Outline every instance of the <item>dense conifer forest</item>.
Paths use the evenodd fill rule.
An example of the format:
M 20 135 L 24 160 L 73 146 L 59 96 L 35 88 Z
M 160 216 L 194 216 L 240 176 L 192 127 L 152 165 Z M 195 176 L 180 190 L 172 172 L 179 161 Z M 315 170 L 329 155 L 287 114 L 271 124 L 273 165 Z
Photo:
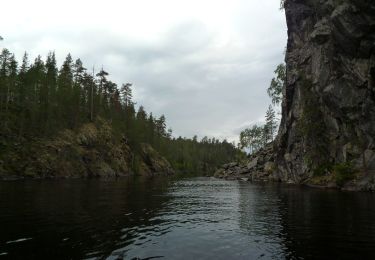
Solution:
M 40 55 L 31 63 L 26 52 L 19 64 L 14 55 L 7 49 L 2 49 L 0 57 L 0 168 L 9 167 L 18 163 L 7 156 L 17 149 L 18 153 L 28 153 L 28 146 L 36 140 L 43 139 L 53 139 L 57 134 L 65 129 L 75 130 L 84 124 L 91 122 L 95 123 L 98 119 L 107 121 L 110 125 L 114 136 L 119 140 L 125 140 L 134 153 L 138 154 L 142 143 L 148 143 L 157 151 L 169 161 L 175 170 L 187 173 L 210 173 L 218 166 L 224 162 L 233 160 L 242 155 L 234 145 L 226 141 L 205 137 L 200 140 L 195 136 L 191 139 L 180 137 L 173 137 L 171 128 L 167 128 L 165 115 L 157 117 L 150 112 L 146 112 L 143 106 L 137 106 L 133 99 L 132 90 L 132 84 L 126 83 L 120 86 L 109 79 L 109 73 L 102 68 L 96 73 L 91 69 L 86 69 L 80 59 L 73 60 L 72 56 L 68 54 L 62 66 L 58 69 L 55 53 L 51 51 L 44 61 Z M 137 164 L 136 159 L 131 168 L 136 171 Z M 17 171 L 23 171 L 14 167 Z

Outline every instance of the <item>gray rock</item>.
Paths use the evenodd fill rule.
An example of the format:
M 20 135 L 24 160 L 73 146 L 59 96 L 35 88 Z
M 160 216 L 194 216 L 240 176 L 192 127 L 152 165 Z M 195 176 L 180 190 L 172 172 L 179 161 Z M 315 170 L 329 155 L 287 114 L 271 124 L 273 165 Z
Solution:
M 274 162 L 266 162 L 264 166 L 264 172 L 269 173 L 271 173 L 275 170 L 276 166 Z
M 275 143 L 273 155 L 277 169 L 272 176 L 279 176 L 284 182 L 303 183 L 312 176 L 314 167 L 327 163 L 335 164 L 345 162 L 351 162 L 359 166 L 363 165 L 364 156 L 368 170 L 375 170 L 375 144 L 373 140 L 375 135 L 375 1 L 310 1 L 286 0 L 285 9 L 288 31 L 288 41 L 286 55 L 287 72 L 286 85 L 283 90 L 284 97 L 282 103 L 282 117 L 279 132 Z M 359 182 L 354 182 L 353 186 L 357 187 Z
M 328 41 L 331 36 L 332 31 L 328 21 L 326 18 L 325 18 L 320 21 L 314 26 L 314 30 L 311 34 L 310 36 L 312 40 L 319 44 L 322 44 Z
M 367 149 L 364 153 L 365 167 L 369 170 L 375 170 L 375 152 L 372 150 Z
M 256 157 L 250 161 L 247 165 L 247 169 L 251 170 L 252 169 L 256 167 L 258 162 L 258 157 Z
M 229 163 L 222 166 L 225 170 L 226 169 L 232 168 L 238 166 L 238 163 L 234 162 L 230 163 Z

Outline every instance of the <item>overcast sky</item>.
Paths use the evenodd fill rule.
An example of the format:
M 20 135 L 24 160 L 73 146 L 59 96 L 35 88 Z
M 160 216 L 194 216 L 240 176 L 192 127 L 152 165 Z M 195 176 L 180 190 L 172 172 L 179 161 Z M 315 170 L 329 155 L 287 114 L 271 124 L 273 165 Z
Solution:
M 33 0 L 9 0 L 3 2 L 0 18 L 0 34 L 5 39 L 0 44 L 14 52 L 19 59 L 26 50 L 33 60 L 38 54 L 46 56 L 49 50 L 55 51 L 60 65 L 68 52 L 75 58 L 81 58 L 87 68 L 103 66 L 110 74 L 110 79 L 119 84 L 129 82 L 134 83 L 135 101 L 156 115 L 165 114 L 168 124 L 173 130 L 175 136 L 191 137 L 196 134 L 200 137 L 207 135 L 235 140 L 241 129 L 263 119 L 266 110 L 270 102 L 266 92 L 276 66 L 284 60 L 283 53 L 287 39 L 284 13 L 279 10 L 279 0 L 124 0 L 89 1 L 69 0 L 60 1 Z

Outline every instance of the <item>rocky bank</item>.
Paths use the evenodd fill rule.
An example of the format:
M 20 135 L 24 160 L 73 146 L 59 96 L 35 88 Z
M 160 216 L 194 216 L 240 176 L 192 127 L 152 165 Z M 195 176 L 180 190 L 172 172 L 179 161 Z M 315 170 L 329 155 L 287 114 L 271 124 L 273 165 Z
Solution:
M 263 150 L 253 156 L 237 168 L 225 166 L 217 175 L 223 177 L 228 175 L 241 176 L 242 169 L 249 171 L 244 175 L 255 176 L 249 179 L 274 180 L 292 183 L 302 183 L 310 185 L 356 190 L 375 190 L 375 21 L 375 0 L 285 0 L 285 11 L 288 30 L 288 38 L 286 56 L 287 79 L 283 90 L 282 119 L 277 138 L 265 156 Z M 229 175 L 230 169 L 235 171 Z
M 39 178 L 76 178 L 99 177 L 115 177 L 133 175 L 149 176 L 160 175 L 168 175 L 175 174 L 169 162 L 164 158 L 148 144 L 140 144 L 139 151 L 135 152 L 129 147 L 128 142 L 125 136 L 121 138 L 115 137 L 110 122 L 99 119 L 94 123 L 85 124 L 75 131 L 69 130 L 65 130 L 61 132 L 55 137 L 47 139 L 35 139 L 21 144 L 13 143 L 7 154 L 2 155 L 0 162 L 0 179 Z

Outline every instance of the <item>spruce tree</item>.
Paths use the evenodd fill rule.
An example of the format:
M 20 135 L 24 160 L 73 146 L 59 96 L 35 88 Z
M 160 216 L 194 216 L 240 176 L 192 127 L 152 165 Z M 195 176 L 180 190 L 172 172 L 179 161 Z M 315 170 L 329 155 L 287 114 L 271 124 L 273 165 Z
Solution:
M 56 124 L 57 116 L 57 105 L 58 107 L 57 98 L 57 85 L 58 69 L 57 69 L 55 53 L 54 52 L 50 52 L 47 57 L 46 64 L 46 81 L 45 83 L 48 90 L 47 98 L 48 102 L 45 107 L 47 110 L 45 114 L 46 123 L 46 127 L 48 132 L 52 132 Z
M 273 141 L 274 136 L 277 128 L 277 124 L 275 112 L 272 106 L 270 104 L 269 107 L 266 113 L 265 120 L 266 120 L 265 129 L 265 140 L 266 142 Z
M 39 135 L 43 134 L 44 130 L 44 124 L 43 109 L 45 109 L 45 105 L 47 102 L 47 96 L 48 92 L 46 89 L 46 80 L 45 82 L 46 70 L 45 65 L 40 55 L 39 55 L 31 66 L 30 71 L 30 83 L 31 91 L 28 93 L 32 94 L 29 97 L 31 101 L 30 112 L 30 118 L 31 120 L 30 125 L 35 133 Z
M 74 100 L 72 99 L 73 81 L 73 60 L 70 54 L 68 54 L 59 72 L 58 79 L 58 89 L 57 93 L 58 99 L 58 120 L 71 129 L 74 125 L 73 115 L 74 111 L 73 108 L 73 104 Z

